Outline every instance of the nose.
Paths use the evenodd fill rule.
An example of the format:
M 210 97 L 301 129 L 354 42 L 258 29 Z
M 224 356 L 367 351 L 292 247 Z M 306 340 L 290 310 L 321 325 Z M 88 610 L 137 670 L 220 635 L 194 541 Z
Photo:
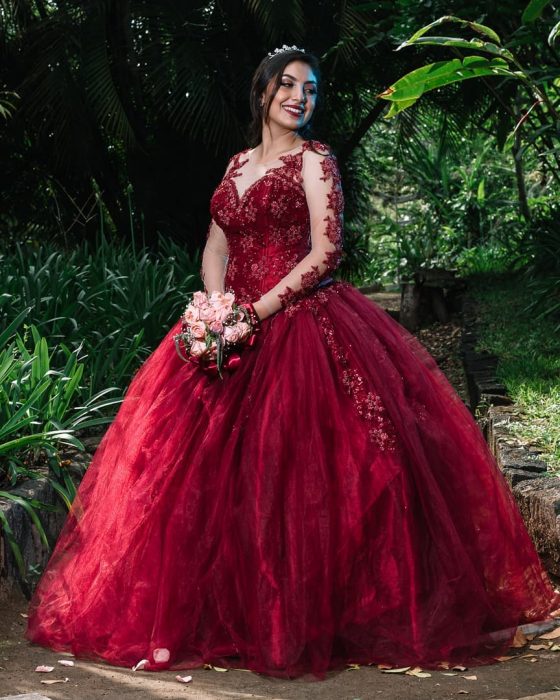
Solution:
M 305 89 L 303 85 L 296 85 L 295 88 L 295 96 L 297 101 L 305 103 L 306 102 L 307 96 L 305 92 Z

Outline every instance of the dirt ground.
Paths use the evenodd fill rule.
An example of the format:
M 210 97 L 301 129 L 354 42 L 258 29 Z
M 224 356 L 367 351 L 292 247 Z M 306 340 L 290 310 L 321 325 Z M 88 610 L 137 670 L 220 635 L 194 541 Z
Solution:
M 376 667 L 364 666 L 329 674 L 325 681 L 281 680 L 242 670 L 215 671 L 203 668 L 179 672 L 183 676 L 192 675 L 192 682 L 183 685 L 175 679 L 177 671 L 145 672 L 75 659 L 75 667 L 58 665 L 58 660 L 72 657 L 29 643 L 24 636 L 27 602 L 22 594 L 12 593 L 0 606 L 0 696 L 36 692 L 54 700 L 86 700 L 102 698 L 118 700 L 125 698 L 159 699 L 186 698 L 200 700 L 239 700 L 247 698 L 273 700 L 368 700 L 375 698 L 386 700 L 448 700 L 466 697 L 472 700 L 512 700 L 547 692 L 546 700 L 560 699 L 560 653 L 547 650 L 531 651 L 527 646 L 511 652 L 517 656 L 511 660 L 466 670 L 454 676 L 445 676 L 441 671 L 429 671 L 430 677 L 424 678 L 401 674 L 384 673 Z M 51 673 L 39 673 L 34 670 L 38 665 L 55 666 Z M 67 683 L 45 685 L 40 681 L 69 678 Z M 471 680 L 464 676 L 477 676 Z M 534 639 L 531 644 L 541 643 Z

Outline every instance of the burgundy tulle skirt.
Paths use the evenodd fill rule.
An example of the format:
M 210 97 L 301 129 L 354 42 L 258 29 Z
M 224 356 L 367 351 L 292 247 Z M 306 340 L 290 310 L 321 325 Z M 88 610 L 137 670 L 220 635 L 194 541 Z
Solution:
M 31 642 L 128 668 L 147 658 L 146 670 L 195 668 L 206 663 L 285 677 L 325 678 L 325 672 L 352 663 L 381 663 L 436 668 L 441 661 L 476 666 L 506 653 L 519 624 L 544 620 L 560 601 L 544 572 L 511 493 L 472 416 L 423 346 L 388 314 L 346 282 L 338 282 L 264 321 L 257 346 L 243 351 L 241 366 L 222 380 L 179 358 L 173 343 L 179 320 L 134 376 L 114 422 L 106 432 L 83 479 L 61 535 L 31 601 L 26 636 Z M 158 661 L 162 653 L 154 650 L 169 650 L 169 661 Z

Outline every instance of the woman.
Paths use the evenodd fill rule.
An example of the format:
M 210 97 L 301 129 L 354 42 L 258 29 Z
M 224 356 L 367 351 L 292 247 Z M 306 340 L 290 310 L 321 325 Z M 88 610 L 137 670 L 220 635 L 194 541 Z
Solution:
M 258 67 L 252 84 L 251 109 L 261 131 L 258 145 L 234 155 L 211 201 L 212 220 L 201 266 L 207 292 L 230 290 L 261 318 L 255 346 L 242 352 L 238 368 L 221 379 L 179 359 L 173 343 L 180 319 L 133 378 L 116 419 L 106 433 L 83 480 L 61 536 L 31 602 L 27 636 L 32 642 L 129 667 L 142 659 L 146 670 L 193 668 L 208 663 L 288 677 L 311 673 L 318 678 L 349 663 L 380 663 L 437 668 L 443 662 L 477 665 L 505 653 L 519 624 L 546 619 L 560 602 L 542 567 L 511 494 L 475 422 L 434 361 L 413 336 L 349 284 L 331 279 L 341 254 L 343 199 L 336 159 L 326 144 L 304 138 L 316 106 L 320 79 L 316 58 L 302 50 L 285 46 L 268 55 Z

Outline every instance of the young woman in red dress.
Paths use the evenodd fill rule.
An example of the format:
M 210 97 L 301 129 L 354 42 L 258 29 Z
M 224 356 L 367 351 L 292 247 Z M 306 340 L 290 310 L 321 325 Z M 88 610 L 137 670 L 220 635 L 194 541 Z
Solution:
M 27 637 L 31 642 L 129 668 L 142 659 L 144 670 L 195 668 L 207 663 L 279 676 L 324 678 L 327 671 L 350 663 L 437 666 L 442 663 L 473 665 L 490 662 L 507 651 L 518 625 L 547 619 L 560 604 L 535 551 L 510 490 L 469 411 L 419 341 L 348 282 L 332 280 L 343 249 L 343 194 L 335 155 L 327 144 L 307 137 L 321 82 L 317 58 L 295 47 L 282 47 L 263 59 L 253 78 L 250 107 L 261 134 L 254 146 L 234 155 L 210 202 L 212 218 L 201 266 L 207 292 L 231 292 L 261 319 L 255 345 L 242 351 L 238 368 L 220 378 L 180 359 L 173 344 L 180 318 L 134 376 L 117 415 L 94 455 L 52 556 L 30 603 Z

